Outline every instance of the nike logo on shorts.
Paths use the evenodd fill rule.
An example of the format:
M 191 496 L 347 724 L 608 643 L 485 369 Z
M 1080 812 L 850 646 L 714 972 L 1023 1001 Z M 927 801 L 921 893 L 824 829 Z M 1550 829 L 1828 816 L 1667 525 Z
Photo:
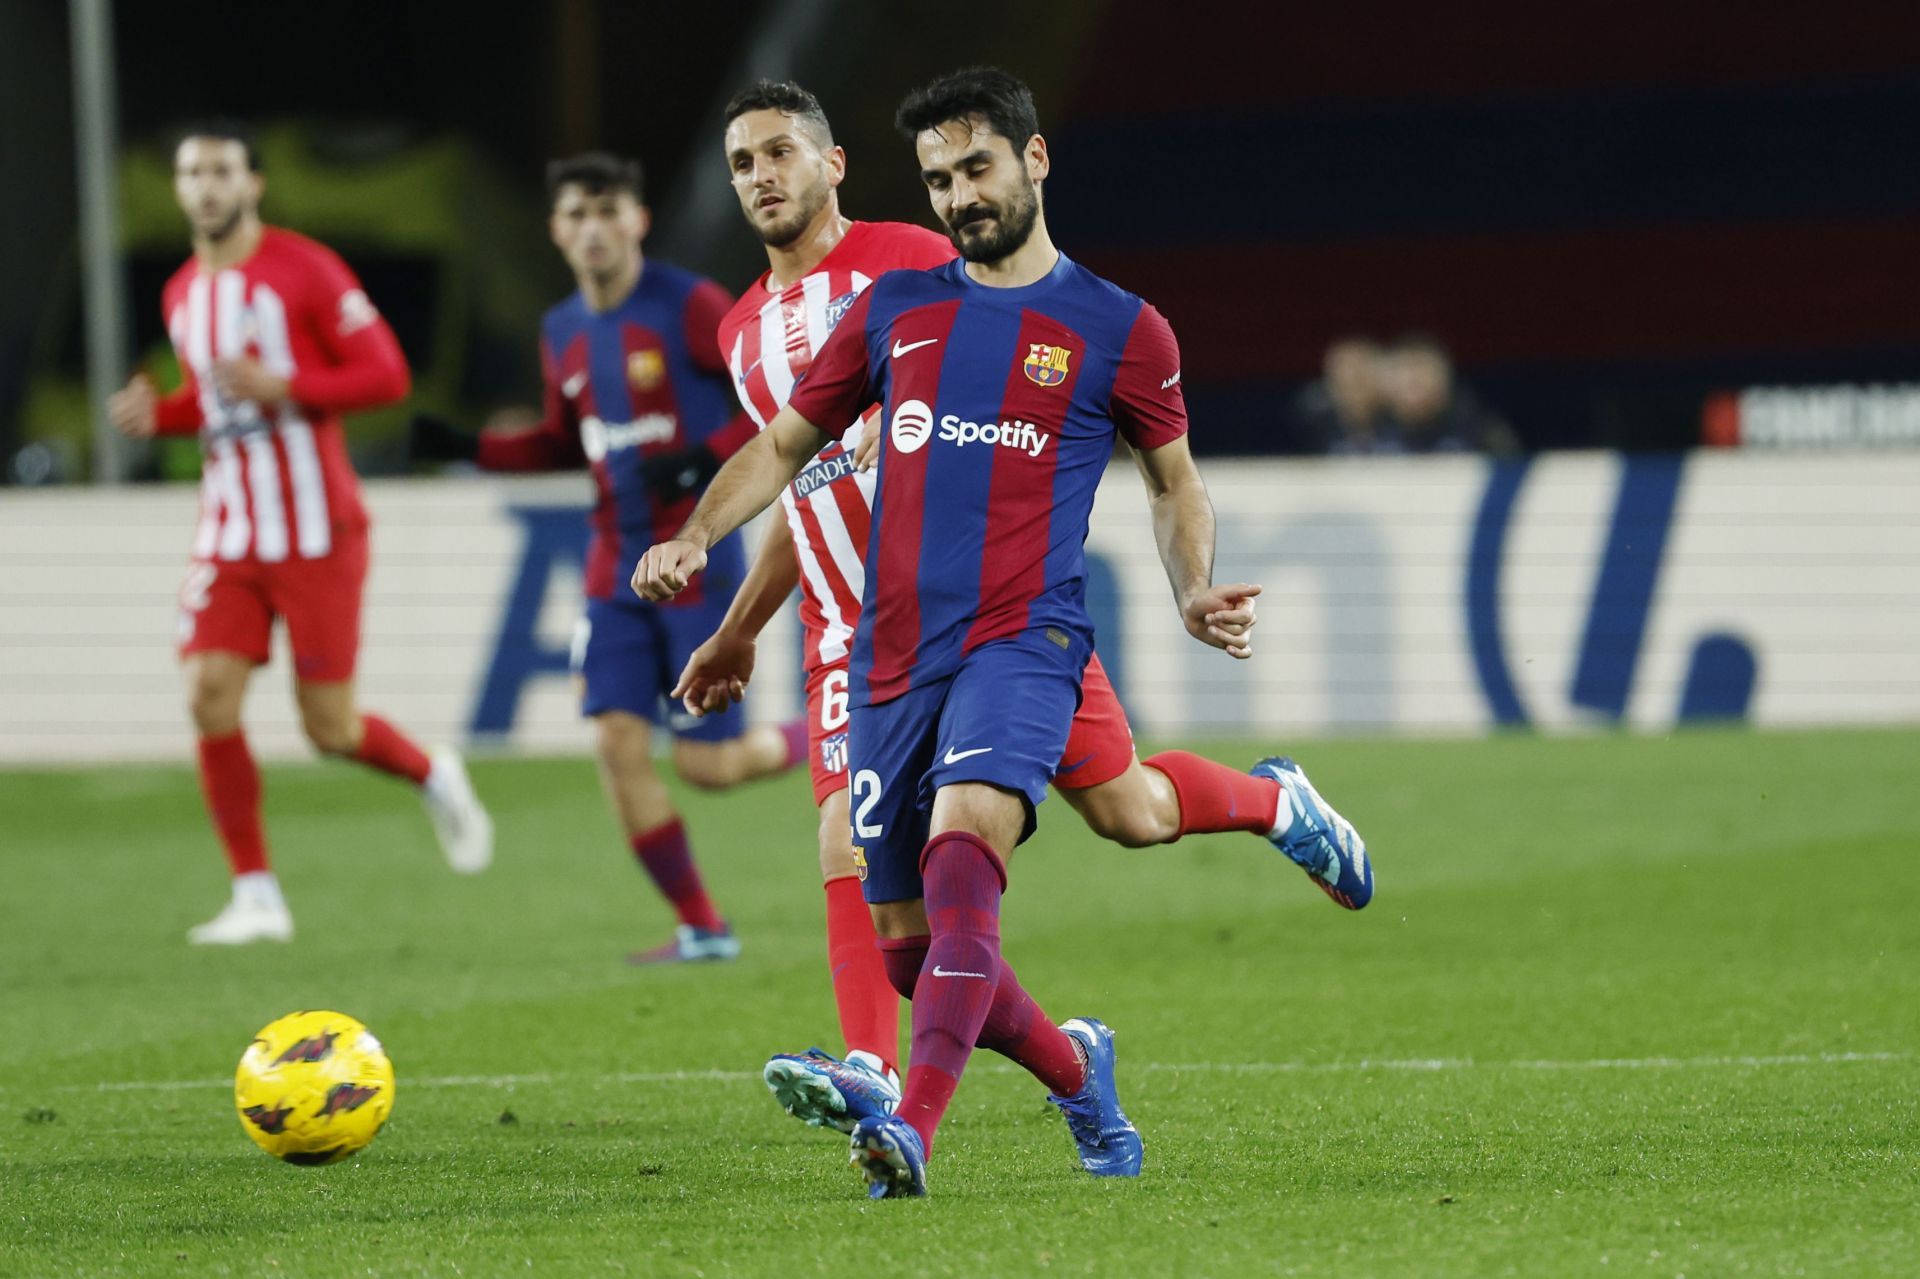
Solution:
M 957 751 L 949 747 L 942 762 L 947 765 L 951 765 L 973 756 L 991 752 L 994 748 L 989 747 L 972 749 L 965 751 Z

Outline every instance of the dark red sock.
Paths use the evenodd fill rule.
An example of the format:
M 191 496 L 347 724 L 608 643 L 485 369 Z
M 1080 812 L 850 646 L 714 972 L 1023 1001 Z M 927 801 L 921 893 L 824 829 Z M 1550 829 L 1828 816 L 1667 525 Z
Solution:
M 791 768 L 807 760 L 809 749 L 809 725 L 804 718 L 779 725 L 786 747 L 786 757 L 782 769 Z
M 1060 1029 L 1022 988 L 1012 968 L 1003 959 L 991 1006 L 976 1046 L 992 1050 L 1024 1066 L 1055 1094 L 1067 1097 L 1079 1091 L 1085 1080 L 1084 1067 L 1073 1039 Z
M 1172 783 L 1180 805 L 1180 834 L 1244 831 L 1265 835 L 1272 831 L 1277 816 L 1281 790 L 1276 782 L 1239 772 L 1227 766 L 1184 751 L 1165 751 L 1141 762 L 1164 773 Z
M 991 1004 L 975 1046 L 995 1051 L 1027 1067 L 1050 1089 L 1061 1096 L 1077 1092 L 1084 1081 L 1084 1069 L 1073 1042 L 1024 991 L 1012 969 L 1002 960 Z M 931 938 L 920 936 L 900 939 L 879 939 L 878 944 L 894 987 L 911 995 L 927 955 Z
M 431 770 L 430 758 L 419 747 L 390 723 L 377 715 L 363 714 L 361 718 L 362 738 L 360 746 L 354 757 L 356 761 L 375 769 L 410 781 L 416 785 L 424 785 Z
M 636 858 L 662 894 L 674 908 L 681 922 L 705 930 L 718 930 L 725 925 L 707 894 L 693 859 L 684 827 L 677 818 L 660 826 L 632 837 L 630 843 Z
M 899 999 L 885 966 L 859 879 L 849 876 L 826 882 L 828 959 L 845 1049 L 872 1053 L 893 1069 L 898 1055 Z
M 269 870 L 262 820 L 260 777 L 243 730 L 225 736 L 199 738 L 198 746 L 199 771 L 204 799 L 234 876 Z
M 931 942 L 930 936 L 920 935 L 906 938 L 878 938 L 877 943 L 888 980 L 901 997 L 911 1000 Z
M 991 1007 L 1000 969 L 999 906 L 1006 879 L 999 857 L 986 842 L 969 833 L 951 832 L 933 837 L 922 854 L 921 866 L 931 941 L 914 990 L 912 1014 L 911 1067 L 905 1092 L 896 1113 L 916 1129 L 928 1150 Z

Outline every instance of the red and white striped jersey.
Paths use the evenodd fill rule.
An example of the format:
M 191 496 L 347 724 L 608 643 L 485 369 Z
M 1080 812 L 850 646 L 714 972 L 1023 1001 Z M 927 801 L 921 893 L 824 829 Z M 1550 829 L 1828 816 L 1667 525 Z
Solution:
M 156 425 L 161 434 L 200 434 L 203 458 L 201 514 L 193 545 L 195 559 L 278 561 L 326 557 L 340 536 L 364 531 L 367 521 L 338 414 L 401 400 L 409 389 L 409 373 L 398 343 L 346 264 L 328 248 L 293 232 L 267 226 L 253 255 L 235 266 L 209 271 L 192 259 L 171 278 L 163 292 L 161 309 L 184 377 L 182 388 L 159 401 Z M 225 398 L 213 383 L 214 362 L 251 357 L 289 382 L 289 399 L 278 406 Z
M 874 279 L 890 269 L 933 269 L 957 256 L 945 236 L 907 224 L 856 222 L 812 272 L 775 294 L 763 273 L 722 320 L 718 338 L 741 403 L 763 429 L 785 404 L 833 327 Z M 852 454 L 869 411 L 853 423 L 816 424 L 841 437 L 824 449 L 781 495 L 798 556 L 802 590 L 801 617 L 806 633 L 807 668 L 847 658 L 865 587 L 864 557 L 869 536 L 874 487 L 874 473 L 854 470 Z

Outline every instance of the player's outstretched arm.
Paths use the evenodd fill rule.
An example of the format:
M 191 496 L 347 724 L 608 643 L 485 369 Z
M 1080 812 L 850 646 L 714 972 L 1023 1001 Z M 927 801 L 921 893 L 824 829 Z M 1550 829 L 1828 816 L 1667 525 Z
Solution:
M 709 548 L 770 505 L 816 453 L 827 444 L 829 437 L 790 407 L 782 410 L 755 439 L 748 443 L 719 470 L 688 521 L 673 540 L 651 546 L 635 568 L 630 585 L 647 600 L 659 601 L 674 597 L 705 564 Z
M 783 518 L 772 521 L 754 562 L 717 630 L 692 653 L 671 695 L 696 716 L 724 710 L 729 704 L 741 701 L 754 669 L 757 637 L 798 584 L 799 566 L 790 528 Z
M 1157 546 L 1187 630 L 1196 638 L 1241 660 L 1252 656 L 1251 631 L 1255 621 L 1254 599 L 1262 588 L 1252 583 L 1212 584 L 1215 539 L 1215 517 L 1203 482 L 1184 436 L 1155 448 L 1135 451 L 1135 460 L 1146 484 Z

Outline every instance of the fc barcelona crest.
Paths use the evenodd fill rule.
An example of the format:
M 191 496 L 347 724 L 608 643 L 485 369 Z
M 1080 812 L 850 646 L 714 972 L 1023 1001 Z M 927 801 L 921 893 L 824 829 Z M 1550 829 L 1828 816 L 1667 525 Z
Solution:
M 1069 361 L 1073 353 L 1069 348 L 1038 343 L 1032 343 L 1023 365 L 1024 374 L 1036 384 L 1045 387 L 1056 386 L 1065 381 L 1069 372 Z
M 627 372 L 632 388 L 641 391 L 650 391 L 658 387 L 665 375 L 664 354 L 658 350 L 642 350 L 630 353 L 627 363 Z

